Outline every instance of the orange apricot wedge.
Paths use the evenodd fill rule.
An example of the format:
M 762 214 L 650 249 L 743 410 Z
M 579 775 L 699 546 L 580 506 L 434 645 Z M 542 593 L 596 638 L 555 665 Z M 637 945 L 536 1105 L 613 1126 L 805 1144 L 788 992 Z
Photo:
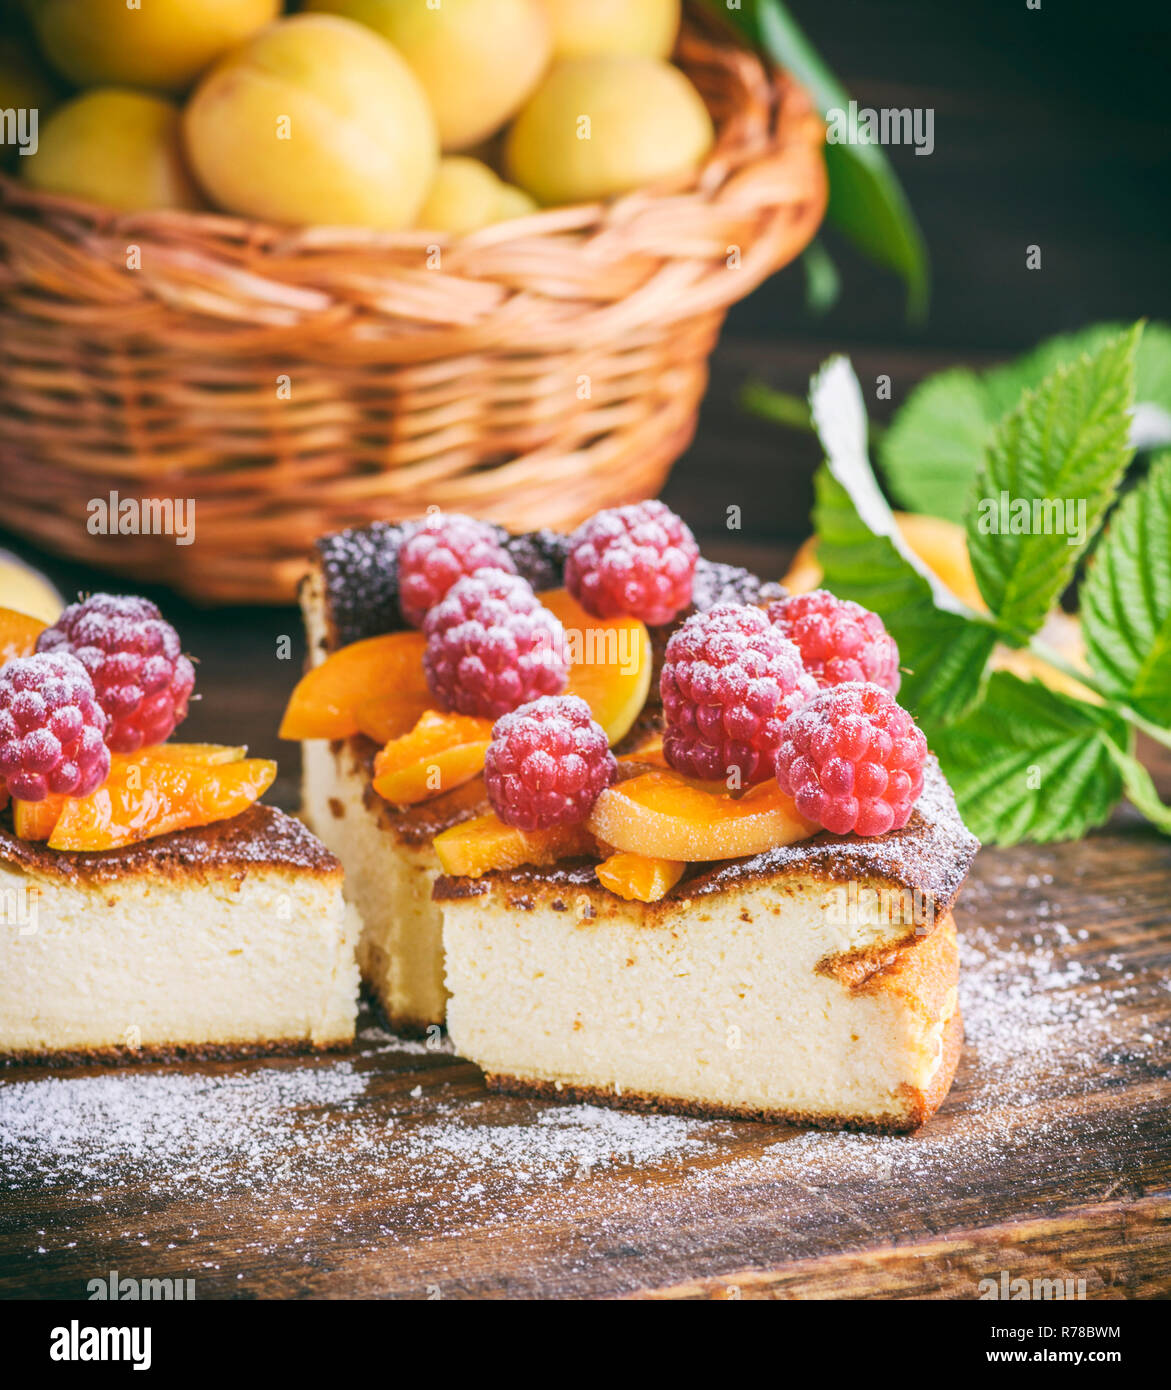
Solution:
M 429 711 L 423 714 L 408 734 L 388 741 L 375 758 L 373 787 L 384 799 L 398 805 L 411 805 L 442 794 L 475 778 L 483 769 L 485 756 L 491 736 L 492 720 Z
M 271 784 L 277 772 L 275 761 L 243 758 L 218 764 L 155 756 L 156 750 L 147 749 L 135 754 L 113 756 L 110 775 L 102 786 L 83 799 L 66 798 L 48 840 L 49 849 L 87 852 L 113 849 L 178 830 L 196 828 L 232 817 L 246 810 Z
M 645 624 L 633 617 L 603 619 L 590 615 L 564 588 L 538 594 L 541 603 L 560 620 L 566 632 L 571 660 L 567 691 L 584 699 L 613 746 L 627 735 L 644 707 L 650 689 L 653 661 L 650 640 Z
M 141 785 L 145 769 L 156 764 L 201 767 L 218 766 L 242 761 L 247 751 L 245 747 L 177 742 L 151 746 L 133 755 L 112 755 L 110 778 L 124 780 L 135 788 Z M 69 798 L 59 794 L 50 794 L 39 802 L 13 801 L 14 831 L 19 839 L 45 842 L 50 839 Z
M 494 870 L 509 870 L 525 865 L 550 866 L 564 859 L 589 855 L 594 852 L 594 841 L 582 825 L 558 826 L 543 830 L 525 831 L 506 825 L 493 812 L 452 826 L 435 837 L 434 846 L 444 873 L 455 876 L 478 878 Z
M 0 608 L 0 666 L 13 658 L 31 655 L 35 651 L 37 639 L 48 625 L 36 618 L 12 609 Z
M 290 698 L 279 733 L 285 739 L 341 739 L 361 732 L 382 744 L 410 733 L 422 715 L 436 704 L 423 672 L 424 636 L 412 630 L 370 638 L 339 649 L 301 677 Z M 599 619 L 591 616 L 563 589 L 540 594 L 540 601 L 560 619 L 566 631 L 571 659 L 567 691 L 584 698 L 612 744 L 624 738 L 640 714 L 649 692 L 653 663 L 649 635 L 644 624 L 633 618 Z
M 379 744 L 385 744 L 410 733 L 420 718 L 434 705 L 434 698 L 430 693 L 394 691 L 368 698 L 358 705 L 355 714 L 358 731 Z
M 240 761 L 246 756 L 247 750 L 246 746 L 235 746 L 200 743 L 165 743 L 150 746 L 139 751 L 156 761 L 183 763 L 200 766 L 215 766 Z
M 36 803 L 17 799 L 13 801 L 13 822 L 15 835 L 20 839 L 30 841 L 47 841 L 52 833 L 67 798 L 59 794 L 51 794 Z
M 598 864 L 595 872 L 603 886 L 623 899 L 651 903 L 661 900 L 680 880 L 687 866 L 685 861 L 657 858 L 617 851 Z
M 435 704 L 427 687 L 422 664 L 425 640 L 422 634 L 411 630 L 366 639 L 341 648 L 304 674 L 292 693 L 279 731 L 282 739 L 341 739 L 362 731 L 357 711 L 377 698 L 396 703 L 402 714 L 388 738 L 409 730 L 423 712 Z
M 668 769 L 652 769 L 603 790 L 586 825 L 599 840 L 618 850 L 651 858 L 693 862 L 741 858 L 810 837 L 818 829 L 799 815 L 791 798 L 782 792 L 772 780 L 756 785 L 740 796 L 703 789 Z

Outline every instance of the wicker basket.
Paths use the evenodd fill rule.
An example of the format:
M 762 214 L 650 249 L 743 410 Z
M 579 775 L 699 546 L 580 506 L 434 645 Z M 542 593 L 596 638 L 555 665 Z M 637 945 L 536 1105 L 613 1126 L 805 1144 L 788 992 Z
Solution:
M 519 529 L 572 525 L 597 508 L 654 494 L 693 433 L 708 360 L 726 309 L 807 245 L 824 211 L 823 125 L 799 87 L 720 35 L 689 24 L 675 56 L 705 96 L 717 124 L 717 145 L 698 175 L 603 204 L 553 209 L 457 238 L 317 227 L 292 230 L 220 216 L 172 212 L 127 215 L 38 193 L 0 178 L 0 522 L 50 549 L 141 580 L 162 581 L 202 602 L 289 601 L 313 538 L 341 526 L 421 513 L 429 504 L 490 516 Z M 90 534 L 89 503 L 115 492 L 122 498 L 196 498 L 195 544 L 181 545 L 170 535 Z M 126 265 L 133 246 L 141 268 Z

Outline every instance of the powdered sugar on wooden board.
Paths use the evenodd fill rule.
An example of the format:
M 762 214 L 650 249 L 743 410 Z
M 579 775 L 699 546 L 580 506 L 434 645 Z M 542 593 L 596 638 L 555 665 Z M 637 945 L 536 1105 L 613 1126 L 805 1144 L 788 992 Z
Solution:
M 876 1137 L 625 1113 L 598 1107 L 484 1096 L 472 1067 L 452 1055 L 446 1039 L 407 1042 L 367 1022 L 351 1057 L 308 1062 L 268 1059 L 236 1066 L 128 1068 L 0 1083 L 0 1192 L 43 1193 L 55 1212 L 53 1229 L 38 1231 L 29 1249 L 49 1253 L 73 1240 L 70 1212 L 84 1213 L 91 1238 L 97 1220 L 112 1242 L 151 1246 L 161 1228 L 142 1208 L 167 1212 L 169 1249 L 184 1241 L 187 1213 L 223 1214 L 235 1254 L 342 1245 L 376 1248 L 344 1214 L 350 1207 L 378 1213 L 383 1238 L 419 1242 L 515 1222 L 518 1197 L 533 1221 L 571 1210 L 591 1229 L 615 1238 L 652 1233 L 660 1222 L 713 1220 L 735 1213 L 736 1194 L 746 1184 L 773 1184 L 781 1212 L 789 1184 L 820 1195 L 846 1221 L 858 1196 L 890 1183 L 901 1194 L 931 1176 L 961 1194 L 974 1171 L 985 1176 L 1041 1143 L 1067 1138 L 1071 1165 L 1086 1123 L 1078 1104 L 1120 1063 L 1157 1081 L 1166 1075 L 1167 972 L 1105 951 L 1088 929 L 1069 930 L 1054 903 L 1033 906 L 1031 921 L 992 928 L 992 905 L 1015 900 L 1009 887 L 992 881 L 969 892 L 961 995 L 968 1038 L 956 1091 L 939 1117 L 914 1137 Z M 1095 1134 L 1095 1163 L 1119 1171 L 1131 1136 L 1118 1124 Z

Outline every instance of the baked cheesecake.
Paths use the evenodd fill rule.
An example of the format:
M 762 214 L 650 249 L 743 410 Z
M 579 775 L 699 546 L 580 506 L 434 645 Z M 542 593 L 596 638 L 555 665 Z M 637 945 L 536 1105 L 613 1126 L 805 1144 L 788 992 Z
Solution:
M 342 1047 L 354 1038 L 358 984 L 356 962 L 357 916 L 343 899 L 341 865 L 300 822 L 271 807 L 259 804 L 230 819 L 98 853 L 53 851 L 0 825 L 0 902 L 3 906 L 4 970 L 0 974 L 0 1056 L 9 1061 L 38 1058 L 83 1059 L 227 1054 Z
M 953 903 L 977 848 L 936 765 L 928 765 L 923 792 L 905 828 L 871 839 L 825 834 L 741 860 L 692 869 L 658 902 L 625 901 L 602 885 L 593 860 L 438 880 L 435 893 L 444 915 L 450 1035 L 457 1052 L 477 1062 L 495 1089 L 705 1116 L 760 1119 L 891 1132 L 915 1129 L 934 1113 L 950 1088 L 962 1041 Z
M 492 1086 L 682 1111 L 896 1131 L 917 1127 L 938 1107 L 951 1084 L 961 1040 L 953 902 L 977 848 L 913 717 L 898 705 L 898 648 L 876 615 L 821 591 L 792 597 L 746 573 L 704 563 L 686 526 L 658 502 L 598 514 L 570 537 L 520 536 L 460 516 L 342 533 L 320 541 L 301 595 L 312 662 L 291 698 L 281 733 L 304 740 L 305 814 L 342 860 L 362 918 L 361 972 L 395 1028 L 416 1029 L 446 1020 L 457 1050 L 483 1067 Z M 628 663 L 610 640 L 623 637 L 638 655 Z
M 353 1040 L 357 1010 L 356 915 L 343 898 L 341 865 L 301 823 L 257 801 L 277 774 L 275 762 L 247 757 L 245 747 L 172 742 L 169 737 L 185 716 L 196 673 L 175 632 L 151 602 L 135 596 L 93 595 L 64 609 L 52 623 L 0 608 L 0 923 L 5 963 L 0 976 L 0 1060 L 207 1053 L 339 1046 Z
M 358 955 L 363 982 L 393 1028 L 412 1035 L 445 1022 L 447 995 L 443 942 L 443 913 L 431 894 L 441 869 L 433 844 L 436 834 L 490 810 L 482 780 L 476 780 L 416 805 L 396 806 L 375 792 L 373 765 L 380 744 L 359 732 L 340 739 L 302 739 L 302 817 L 345 867 L 346 893 L 359 910 L 362 926 Z M 399 604 L 396 560 L 407 528 L 381 522 L 328 535 L 317 541 L 299 593 L 311 666 L 317 666 L 344 648 L 407 628 Z M 498 533 L 518 572 L 538 591 L 554 591 L 563 583 L 567 537 L 547 530 L 511 536 L 501 529 Z M 692 611 L 727 602 L 766 603 L 783 591 L 740 568 L 700 559 L 694 580 Z M 668 629 L 652 628 L 648 708 L 622 746 L 635 746 L 655 720 L 657 672 Z

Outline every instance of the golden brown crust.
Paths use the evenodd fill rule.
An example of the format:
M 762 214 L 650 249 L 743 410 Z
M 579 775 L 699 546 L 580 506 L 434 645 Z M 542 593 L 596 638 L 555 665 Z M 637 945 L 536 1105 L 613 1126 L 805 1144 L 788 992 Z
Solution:
M 938 923 L 938 929 L 928 937 L 914 939 L 903 947 L 890 959 L 853 988 L 856 993 L 893 995 L 928 1019 L 937 1020 L 951 1012 L 951 996 L 957 987 L 959 974 L 959 951 L 954 921 L 950 915 Z
M 835 979 L 853 993 L 872 993 L 888 990 L 908 997 L 934 1001 L 927 1011 L 937 1017 L 945 990 L 954 986 L 958 977 L 958 952 L 954 922 L 950 913 L 933 921 L 929 932 L 925 929 L 922 934 L 913 929 L 900 938 L 852 951 L 835 953 L 823 958 L 816 966 L 817 973 Z
M 235 875 L 257 869 L 274 869 L 341 877 L 341 864 L 301 822 L 270 806 L 258 803 L 235 817 L 196 829 L 178 831 L 118 849 L 86 853 L 49 850 L 43 843 L 21 840 L 12 833 L 9 820 L 0 825 L 0 862 L 33 875 L 80 886 L 116 881 L 169 879 L 176 882 L 194 882 L 209 874 Z
M 963 1041 L 962 1022 L 958 1009 L 945 1027 L 943 1038 L 943 1061 L 926 1092 L 907 1086 L 900 1088 L 908 1103 L 905 1112 L 872 1116 L 851 1116 L 846 1114 L 714 1105 L 704 1102 L 623 1090 L 619 1095 L 609 1088 L 571 1085 L 495 1073 L 485 1073 L 486 1084 L 491 1090 L 563 1101 L 573 1101 L 644 1112 L 681 1115 L 698 1119 L 745 1121 L 810 1126 L 821 1129 L 844 1130 L 886 1134 L 907 1133 L 918 1128 L 937 1111 L 949 1089 Z
M 276 1055 L 334 1052 L 346 1049 L 353 1044 L 353 1035 L 318 1043 L 302 1038 L 258 1042 L 146 1045 L 136 1048 L 120 1045 L 91 1048 L 0 1053 L 0 1066 L 37 1065 L 47 1066 L 120 1065 L 135 1061 L 154 1063 L 227 1060 Z
M 941 1039 L 942 1056 L 939 1067 L 925 1089 L 905 1085 L 900 1089 L 908 1104 L 908 1129 L 917 1129 L 938 1111 L 951 1088 L 964 1040 L 962 1013 L 958 1005 L 945 1023 Z

